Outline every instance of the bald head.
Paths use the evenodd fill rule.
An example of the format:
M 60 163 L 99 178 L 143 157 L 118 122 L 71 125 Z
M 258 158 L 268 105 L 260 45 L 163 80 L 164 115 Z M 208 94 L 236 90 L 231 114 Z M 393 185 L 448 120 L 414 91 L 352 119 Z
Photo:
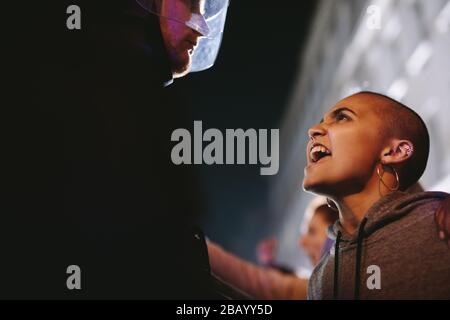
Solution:
M 405 190 L 419 180 L 425 170 L 429 153 L 429 144 L 430 144 L 428 131 L 424 122 L 418 114 L 410 108 L 399 102 L 387 96 L 377 93 L 368 91 L 364 91 L 354 95 L 362 95 L 371 100 L 376 107 L 374 111 L 378 114 L 383 122 L 381 136 L 386 139 L 394 138 L 410 140 L 414 147 L 414 151 L 412 156 L 399 168 L 400 182 L 400 189 Z

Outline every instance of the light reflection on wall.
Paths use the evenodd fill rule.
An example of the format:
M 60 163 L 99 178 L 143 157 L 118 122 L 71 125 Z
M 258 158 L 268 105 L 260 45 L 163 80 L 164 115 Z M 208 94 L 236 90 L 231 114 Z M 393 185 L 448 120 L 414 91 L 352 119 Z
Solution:
M 421 182 L 426 189 L 450 191 L 450 127 L 447 123 L 450 113 L 450 0 L 384 0 L 372 1 L 350 0 L 323 0 L 318 8 L 307 47 L 300 57 L 301 62 L 297 80 L 293 87 L 290 104 L 281 126 L 281 164 L 278 179 L 272 190 L 271 209 L 278 228 L 280 242 L 279 261 L 292 266 L 309 266 L 298 247 L 299 225 L 305 208 L 312 197 L 301 190 L 301 184 L 305 162 L 306 132 L 309 127 L 320 119 L 323 113 L 344 96 L 362 90 L 371 90 L 387 94 L 407 104 L 423 117 L 429 129 L 432 143 L 429 163 Z M 368 20 L 374 18 L 371 6 L 378 9 L 380 28 L 372 28 Z

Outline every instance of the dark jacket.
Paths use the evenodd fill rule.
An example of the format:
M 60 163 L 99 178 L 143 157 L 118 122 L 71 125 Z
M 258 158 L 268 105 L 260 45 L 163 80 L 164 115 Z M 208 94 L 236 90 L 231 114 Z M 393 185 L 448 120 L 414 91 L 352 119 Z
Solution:
M 191 230 L 200 212 L 197 199 L 199 195 L 194 172 L 188 167 L 173 165 L 170 158 L 171 132 L 188 121 L 182 98 L 173 87 L 164 88 L 164 84 L 172 77 L 159 29 L 159 19 L 136 6 L 134 1 L 89 1 L 81 3 L 83 22 L 81 32 L 65 30 L 65 9 L 63 5 L 41 10 L 43 23 L 35 35 L 32 29 L 22 40 L 26 43 L 25 56 L 14 73 L 20 81 L 13 89 L 18 92 L 8 118 L 10 135 L 6 147 L 8 175 L 3 192 L 8 201 L 2 204 L 2 251 L 0 297 L 75 298 L 177 298 L 206 297 L 210 294 L 207 276 L 208 262 L 204 245 Z M 82 272 L 82 290 L 68 290 L 66 286 L 66 268 L 71 264 L 79 265 Z

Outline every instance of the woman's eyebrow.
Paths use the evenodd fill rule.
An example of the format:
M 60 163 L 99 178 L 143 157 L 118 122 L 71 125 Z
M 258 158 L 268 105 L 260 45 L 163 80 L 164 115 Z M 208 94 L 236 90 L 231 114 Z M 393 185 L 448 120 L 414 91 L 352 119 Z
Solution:
M 347 111 L 351 113 L 356 116 L 358 115 L 354 112 L 354 111 L 347 107 L 343 107 L 336 109 L 333 111 L 332 110 L 331 116 L 334 117 L 338 114 L 342 112 L 343 111 Z
M 348 111 L 356 116 L 357 116 L 356 112 L 347 107 L 340 107 L 342 108 L 338 108 L 330 112 L 330 114 L 325 114 L 324 118 L 321 119 L 319 123 L 323 123 L 325 118 L 329 117 L 334 118 L 341 112 L 344 111 Z

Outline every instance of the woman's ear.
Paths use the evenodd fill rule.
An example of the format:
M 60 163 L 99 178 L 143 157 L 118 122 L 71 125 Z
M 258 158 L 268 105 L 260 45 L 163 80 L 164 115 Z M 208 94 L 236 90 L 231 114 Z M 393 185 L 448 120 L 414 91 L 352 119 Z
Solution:
M 381 162 L 385 164 L 396 164 L 404 162 L 412 156 L 414 152 L 414 148 L 412 143 L 408 140 L 401 140 L 395 139 L 391 141 L 389 146 L 384 149 L 381 158 Z

